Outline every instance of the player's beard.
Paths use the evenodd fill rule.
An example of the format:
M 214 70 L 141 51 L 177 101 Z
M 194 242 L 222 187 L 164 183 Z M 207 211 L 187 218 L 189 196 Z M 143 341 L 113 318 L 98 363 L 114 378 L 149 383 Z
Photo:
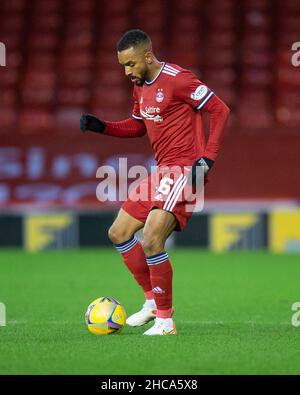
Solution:
M 144 84 L 145 80 L 146 79 L 139 79 L 136 83 L 136 85 L 141 86 Z
M 145 80 L 146 79 L 142 78 L 136 77 L 136 79 L 132 80 L 133 83 L 138 86 L 142 86 L 144 84 Z

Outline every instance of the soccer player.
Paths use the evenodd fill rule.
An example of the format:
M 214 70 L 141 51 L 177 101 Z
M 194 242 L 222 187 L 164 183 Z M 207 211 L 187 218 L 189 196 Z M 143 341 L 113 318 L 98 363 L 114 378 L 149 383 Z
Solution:
M 151 40 L 145 32 L 137 29 L 126 31 L 116 46 L 119 63 L 125 68 L 125 74 L 134 84 L 133 92 L 134 104 L 132 118 L 116 122 L 104 121 L 90 114 L 83 114 L 80 120 L 80 127 L 83 132 L 87 131 L 123 138 L 138 137 L 147 134 L 154 152 L 158 168 L 162 171 L 155 186 L 150 174 L 135 190 L 131 191 L 118 214 L 108 233 L 110 239 L 122 257 L 125 264 L 143 290 L 146 299 L 142 309 L 129 317 L 126 322 L 131 326 L 140 326 L 154 319 L 154 324 L 143 335 L 154 335 L 177 334 L 173 318 L 174 309 L 172 303 L 172 266 L 165 248 L 166 241 L 173 231 L 182 231 L 191 215 L 186 209 L 185 202 L 178 197 L 190 179 L 195 184 L 195 169 L 202 167 L 206 178 L 217 156 L 230 109 L 202 82 L 190 71 L 177 65 L 159 61 L 153 53 Z M 180 174 L 170 175 L 168 169 L 174 166 L 181 168 L 191 166 L 192 179 Z M 153 195 L 147 201 L 134 199 L 143 186 L 149 184 Z M 202 110 L 210 113 L 210 127 L 208 139 L 206 143 L 201 114 Z M 143 243 L 137 240 L 134 233 L 143 228 Z

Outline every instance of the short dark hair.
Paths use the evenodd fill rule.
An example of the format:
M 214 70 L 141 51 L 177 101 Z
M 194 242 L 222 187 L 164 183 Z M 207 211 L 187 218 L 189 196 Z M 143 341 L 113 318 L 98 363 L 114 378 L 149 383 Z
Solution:
M 146 43 L 150 43 L 151 41 L 149 36 L 144 31 L 137 29 L 131 29 L 124 34 L 119 41 L 117 45 L 117 51 L 120 52 L 127 49 L 131 47 L 135 47 L 141 44 Z

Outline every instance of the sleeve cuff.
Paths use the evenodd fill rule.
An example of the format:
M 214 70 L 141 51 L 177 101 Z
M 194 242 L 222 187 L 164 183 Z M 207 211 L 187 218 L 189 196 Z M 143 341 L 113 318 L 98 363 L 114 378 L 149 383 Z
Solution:
M 137 120 L 142 121 L 143 119 L 143 118 L 134 114 L 132 114 L 132 117 Z
M 198 110 L 202 109 L 205 104 L 209 101 L 214 94 L 214 92 L 213 91 L 209 91 L 207 94 L 198 105 L 196 109 Z

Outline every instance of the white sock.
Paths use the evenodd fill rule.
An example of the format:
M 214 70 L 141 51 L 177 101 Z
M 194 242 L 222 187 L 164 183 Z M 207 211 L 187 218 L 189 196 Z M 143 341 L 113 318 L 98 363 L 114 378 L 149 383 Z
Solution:
M 144 307 L 151 308 L 156 308 L 156 304 L 154 299 L 147 299 L 145 302 Z

